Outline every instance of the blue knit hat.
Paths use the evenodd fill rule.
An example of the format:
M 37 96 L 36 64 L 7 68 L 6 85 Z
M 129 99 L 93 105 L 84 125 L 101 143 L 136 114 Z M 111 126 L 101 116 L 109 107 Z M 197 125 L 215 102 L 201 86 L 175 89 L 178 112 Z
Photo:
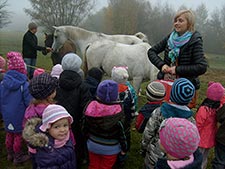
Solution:
M 117 101 L 118 97 L 118 85 L 115 81 L 111 80 L 106 80 L 102 81 L 99 85 L 97 89 L 97 97 L 102 101 L 106 103 L 108 103 L 112 102 Z
M 188 79 L 184 78 L 180 78 L 176 80 L 175 80 L 172 86 L 171 92 L 170 94 L 170 98 L 171 102 L 173 102 L 179 105 L 188 105 L 189 103 L 192 99 L 195 93 L 195 88 L 194 86 Z

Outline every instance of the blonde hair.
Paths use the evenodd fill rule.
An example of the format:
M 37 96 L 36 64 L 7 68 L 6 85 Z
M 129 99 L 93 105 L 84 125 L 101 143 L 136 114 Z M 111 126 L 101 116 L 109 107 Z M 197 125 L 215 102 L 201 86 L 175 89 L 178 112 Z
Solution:
M 185 15 L 184 16 L 188 23 L 188 30 L 192 32 L 196 31 L 195 30 L 195 17 L 192 11 L 190 10 L 181 10 L 177 12 L 174 18 L 174 23 L 177 19 L 177 18 L 181 16 L 181 15 Z

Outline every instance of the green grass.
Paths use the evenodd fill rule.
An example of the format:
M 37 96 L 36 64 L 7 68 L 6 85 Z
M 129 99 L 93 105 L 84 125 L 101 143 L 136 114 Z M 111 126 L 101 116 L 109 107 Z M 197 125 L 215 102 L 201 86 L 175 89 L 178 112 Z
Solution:
M 225 63 L 225 56 L 219 55 L 207 54 L 208 59 L 210 67 L 205 75 L 200 77 L 201 81 L 201 88 L 199 92 L 198 106 L 205 97 L 208 81 L 216 81 L 221 82 L 225 86 L 225 81 L 222 79 L 225 79 L 225 68 L 223 64 Z M 3 54 L 4 57 L 8 51 L 21 51 L 21 45 L 23 33 L 5 32 L 0 32 L 0 54 Z M 129 157 L 126 163 L 125 169 L 143 169 L 144 160 L 139 154 L 141 135 L 135 131 L 132 131 L 132 141 L 131 150 L 129 153 Z M 0 131 L 0 168 L 3 169 L 30 169 L 32 165 L 28 162 L 23 165 L 15 167 L 12 163 L 6 160 L 6 152 L 4 144 L 5 135 L 4 131 Z M 41 67 L 51 71 L 51 61 L 49 56 L 43 56 L 40 52 L 39 54 L 37 64 L 38 67 Z M 139 109 L 146 101 L 145 97 L 139 97 Z M 211 168 L 210 164 L 213 157 L 213 151 L 211 151 L 209 159 L 209 164 L 207 168 Z M 145 91 L 145 87 L 147 84 L 146 82 L 142 84 L 142 94 L 144 95 Z M 39 36 L 39 42 L 43 42 L 42 36 Z

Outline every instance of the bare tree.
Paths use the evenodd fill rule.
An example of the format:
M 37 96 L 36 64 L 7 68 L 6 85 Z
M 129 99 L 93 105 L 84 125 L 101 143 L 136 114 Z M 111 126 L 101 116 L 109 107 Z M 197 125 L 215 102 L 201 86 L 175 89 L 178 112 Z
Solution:
M 34 20 L 40 25 L 46 29 L 51 31 L 53 30 L 52 26 L 69 25 L 74 25 L 76 26 L 80 24 L 83 19 L 87 17 L 87 16 L 93 8 L 95 3 L 95 0 L 29 0 L 33 8 L 29 9 L 25 9 L 25 12 L 31 16 L 33 20 Z
M 7 0 L 0 0 L 0 28 L 2 28 L 8 24 L 11 23 L 10 18 L 10 12 L 6 10 L 7 5 L 8 7 Z

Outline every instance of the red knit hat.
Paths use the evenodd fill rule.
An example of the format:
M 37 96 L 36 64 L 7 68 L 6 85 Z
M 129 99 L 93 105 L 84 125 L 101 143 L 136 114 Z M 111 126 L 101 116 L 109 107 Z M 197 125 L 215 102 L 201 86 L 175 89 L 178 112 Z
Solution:
M 21 53 L 17 52 L 9 52 L 8 54 L 7 52 L 8 65 L 8 69 L 11 70 L 15 70 L 21 73 L 26 74 L 27 74 L 26 67 L 25 69 L 25 64 L 23 59 Z
M 214 82 L 209 82 L 208 84 L 208 88 L 206 94 L 208 99 L 215 101 L 220 101 L 224 95 L 224 87 L 220 84 L 222 83 Z

